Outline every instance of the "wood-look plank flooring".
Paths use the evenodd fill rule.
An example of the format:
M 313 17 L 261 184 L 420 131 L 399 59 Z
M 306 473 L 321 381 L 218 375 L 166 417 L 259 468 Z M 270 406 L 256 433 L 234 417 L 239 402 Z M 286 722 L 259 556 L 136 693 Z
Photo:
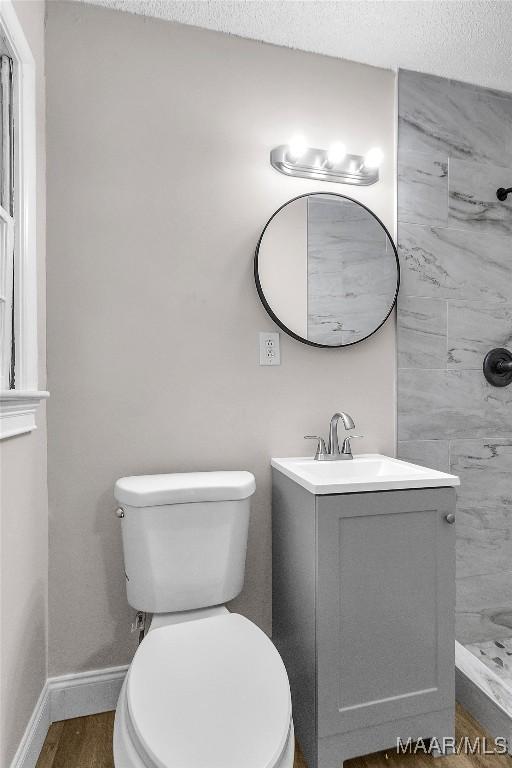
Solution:
M 102 714 L 57 722 L 51 726 L 37 764 L 36 768 L 114 768 L 112 749 L 112 740 L 114 717 L 113 711 Z M 398 755 L 391 750 L 349 760 L 345 763 L 344 768 L 512 768 L 512 758 L 504 755 L 455 755 L 436 759 L 427 755 Z M 457 738 L 469 737 L 472 741 L 477 737 L 486 735 L 481 726 L 459 705 L 457 711 L 456 732 Z M 308 768 L 298 747 L 293 768 Z

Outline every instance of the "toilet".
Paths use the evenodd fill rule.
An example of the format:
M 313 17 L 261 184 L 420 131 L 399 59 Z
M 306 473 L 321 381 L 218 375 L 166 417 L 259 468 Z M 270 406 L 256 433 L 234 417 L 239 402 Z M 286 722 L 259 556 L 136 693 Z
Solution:
M 218 471 L 129 477 L 118 480 L 114 488 L 121 524 L 128 601 L 133 608 L 153 615 L 149 629 L 133 658 L 120 694 L 114 724 L 114 759 L 116 768 L 294 768 L 294 734 L 288 677 L 280 655 L 265 633 L 243 616 L 228 611 L 224 604 L 239 594 L 243 586 L 251 497 L 256 489 L 253 474 L 243 471 Z

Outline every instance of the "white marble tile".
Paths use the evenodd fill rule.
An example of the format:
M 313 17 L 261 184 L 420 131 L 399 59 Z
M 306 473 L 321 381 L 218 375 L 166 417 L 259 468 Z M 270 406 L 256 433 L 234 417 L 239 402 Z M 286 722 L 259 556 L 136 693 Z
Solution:
M 472 157 L 498 165 L 508 164 L 512 165 L 512 135 L 509 128 L 512 122 L 512 94 L 493 90 L 452 80 L 449 88 L 450 102 L 455 106 L 461 122 L 464 136 Z M 452 152 L 452 156 L 458 156 L 456 152 Z
M 332 229 L 333 225 L 339 224 L 339 230 L 338 231 L 341 235 L 345 231 L 347 222 L 358 222 L 365 228 L 361 235 L 374 239 L 374 235 L 380 239 L 381 227 L 375 219 L 374 222 L 374 234 L 372 234 L 371 221 L 367 210 L 362 206 L 355 204 L 351 199 L 347 198 L 337 197 L 327 193 L 325 194 L 308 197 L 308 210 L 315 222 L 325 222 L 329 224 L 329 228 Z
M 512 388 L 495 388 L 488 384 L 480 371 L 401 369 L 398 373 L 398 440 L 474 438 L 491 434 L 505 437 L 512 433 Z
M 401 267 L 401 295 L 453 299 L 476 299 L 509 302 L 512 296 L 512 239 L 508 236 L 472 232 L 455 229 L 428 227 L 400 222 L 398 229 L 398 245 Z
M 452 440 L 450 444 L 450 468 L 461 477 L 461 486 L 458 493 L 459 509 L 476 509 L 482 512 L 500 509 L 504 516 L 501 524 L 506 524 L 508 519 L 511 531 L 510 520 L 512 516 L 512 437 L 494 438 Z
M 396 254 L 387 247 L 387 236 L 380 223 L 359 206 L 328 202 L 323 198 L 313 198 L 308 201 L 308 340 L 328 345 L 348 344 L 368 336 L 383 322 L 390 310 L 395 296 L 397 280 Z
M 457 579 L 456 620 L 456 639 L 465 644 L 508 637 L 512 636 L 512 571 L 503 573 L 477 576 Z
M 458 153 L 462 156 L 469 156 L 472 147 L 466 143 L 463 128 L 458 119 L 458 109 L 450 101 L 450 81 L 446 79 L 400 69 L 398 80 L 399 126 L 399 150 L 418 151 L 424 152 L 434 150 L 446 154 Z
M 511 562 L 512 544 L 510 537 L 510 522 L 506 518 L 505 513 L 498 509 L 494 511 L 473 509 L 457 509 L 457 531 L 456 556 L 457 574 L 459 578 L 505 573 L 510 567 Z
M 399 150 L 427 151 L 434 150 L 455 158 L 476 159 L 497 164 L 512 162 L 512 146 L 509 133 L 506 129 L 512 122 L 512 97 L 485 89 L 420 73 L 400 70 L 399 75 Z
M 448 157 L 434 153 L 401 152 L 398 161 L 398 207 L 397 211 L 398 221 L 432 225 L 447 225 L 448 219 Z
M 457 575 L 461 578 L 503 574 L 503 569 L 510 567 L 510 556 L 511 546 L 510 539 L 500 540 L 495 529 L 489 536 L 489 531 L 475 533 L 472 527 L 471 513 L 465 512 L 457 512 L 456 566 Z
M 449 301 L 448 306 L 448 360 L 447 367 L 457 369 L 474 369 L 481 370 L 484 358 L 488 351 L 495 347 L 512 347 L 512 303 L 502 303 L 475 301 Z
M 512 483 L 512 438 L 505 439 L 463 440 L 452 441 L 450 445 L 450 470 L 461 478 L 461 484 L 457 491 L 457 576 L 462 577 L 505 572 L 512 568 Z
M 338 295 L 322 295 L 318 300 L 324 314 L 310 312 L 308 320 L 308 336 L 311 340 L 320 341 L 325 337 L 325 343 L 331 343 L 335 335 L 340 339 L 339 343 L 349 344 L 364 338 L 372 333 L 379 327 L 390 311 L 392 299 L 391 291 L 388 295 L 380 296 L 376 294 L 368 298 L 368 302 L 362 301 L 364 294 L 357 296 L 344 296 L 341 303 Z
M 484 664 L 481 659 L 480 655 L 476 655 L 458 642 L 456 643 L 455 656 L 456 667 L 460 670 L 471 680 L 496 704 L 510 716 L 512 717 L 512 689 L 502 677 L 495 672 L 493 668 Z
M 512 388 L 494 389 L 484 379 L 481 368 L 485 353 L 494 346 L 512 346 L 512 201 L 502 204 L 496 198 L 496 188 L 512 184 L 512 96 L 413 72 L 399 72 L 399 130 L 398 245 L 402 270 L 398 320 L 398 418 L 399 456 L 444 470 L 449 440 L 450 470 L 461 476 L 457 508 L 457 638 L 472 644 L 512 636 Z M 438 308 L 447 301 L 447 324 L 443 326 Z M 491 677 L 493 672 L 467 653 L 484 671 L 482 679 Z M 442 163 L 448 158 L 448 199 L 445 194 L 446 177 Z M 441 364 L 443 334 L 446 356 Z M 496 684 L 485 679 L 489 690 Z
M 308 197 L 308 247 L 312 253 L 318 250 L 321 254 L 326 248 L 333 247 L 335 251 L 340 242 L 349 244 L 360 243 L 385 243 L 386 237 L 384 230 L 375 217 L 368 213 L 366 209 L 349 200 L 337 199 L 333 202 L 323 197 Z
M 488 163 L 480 163 L 449 158 L 449 184 L 448 226 L 466 229 L 477 232 L 512 235 L 512 198 L 502 202 L 497 199 L 496 191 L 499 187 L 512 185 L 512 170 L 502 165 L 494 166 Z
M 445 300 L 426 298 L 409 297 L 400 295 L 398 300 L 397 315 L 398 349 L 398 368 L 445 368 L 447 359 L 447 305 Z
M 399 441 L 397 447 L 397 456 L 402 459 L 419 465 L 445 472 L 449 472 L 449 442 L 446 440 L 413 440 L 409 441 Z
M 504 682 L 511 688 L 511 696 L 512 694 L 512 637 L 499 640 L 492 640 L 466 645 L 466 648 L 476 656 L 484 665 L 490 669 Z

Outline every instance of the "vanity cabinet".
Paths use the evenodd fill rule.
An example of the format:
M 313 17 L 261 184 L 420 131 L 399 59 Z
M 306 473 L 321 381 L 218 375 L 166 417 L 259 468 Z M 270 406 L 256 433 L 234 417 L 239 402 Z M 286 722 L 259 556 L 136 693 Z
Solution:
M 396 749 L 397 739 L 442 738 L 454 736 L 454 621 L 455 589 L 455 525 L 448 524 L 455 509 L 455 488 L 447 487 L 323 495 L 313 494 L 273 468 L 273 638 L 289 672 L 296 734 L 310 768 L 339 768 L 345 759 L 383 749 Z

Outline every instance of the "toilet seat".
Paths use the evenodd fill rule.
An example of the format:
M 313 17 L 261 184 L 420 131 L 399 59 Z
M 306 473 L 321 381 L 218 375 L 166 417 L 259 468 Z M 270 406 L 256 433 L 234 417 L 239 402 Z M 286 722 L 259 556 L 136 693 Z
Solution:
M 226 614 L 155 629 L 149 633 L 137 651 L 129 671 L 124 690 L 127 726 L 136 751 L 147 765 L 164 768 L 278 768 L 290 746 L 291 720 L 291 703 L 288 679 L 284 665 L 276 649 L 266 635 L 248 620 L 238 614 Z

